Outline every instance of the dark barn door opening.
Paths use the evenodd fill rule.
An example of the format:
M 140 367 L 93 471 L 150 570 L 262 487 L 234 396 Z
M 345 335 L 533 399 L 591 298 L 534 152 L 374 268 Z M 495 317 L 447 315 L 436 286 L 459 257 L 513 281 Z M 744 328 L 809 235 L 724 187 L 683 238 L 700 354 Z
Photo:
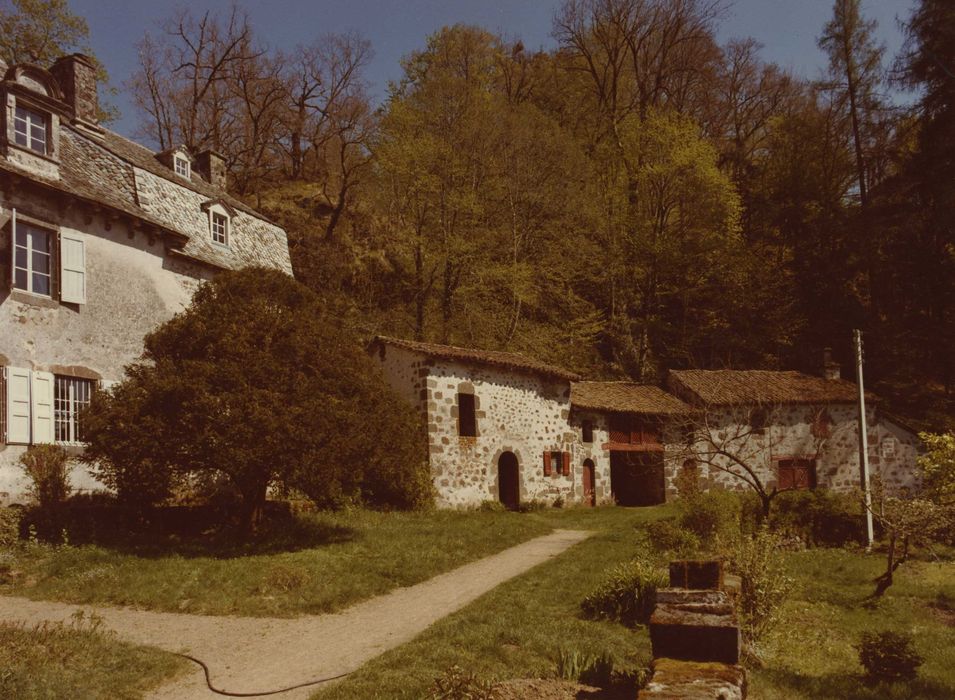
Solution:
M 611 451 L 611 488 L 617 504 L 624 506 L 645 506 L 663 503 L 665 499 L 663 454 L 659 452 Z
M 517 457 L 511 452 L 504 452 L 500 457 L 498 463 L 498 475 L 499 497 L 500 502 L 510 509 L 514 509 L 518 507 L 520 498 L 519 493 L 519 467 Z

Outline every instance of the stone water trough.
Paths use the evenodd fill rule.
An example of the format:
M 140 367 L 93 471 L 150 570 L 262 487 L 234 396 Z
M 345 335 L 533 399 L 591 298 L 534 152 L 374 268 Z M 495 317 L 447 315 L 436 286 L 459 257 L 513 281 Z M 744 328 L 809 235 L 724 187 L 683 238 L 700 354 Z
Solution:
M 650 620 L 650 632 L 653 654 L 653 674 L 646 687 L 639 692 L 638 700 L 741 700 L 746 697 L 746 672 L 740 665 L 741 637 L 732 596 L 738 588 L 738 581 L 733 577 L 724 577 L 721 561 L 680 560 L 670 563 L 670 587 L 658 590 L 655 608 Z

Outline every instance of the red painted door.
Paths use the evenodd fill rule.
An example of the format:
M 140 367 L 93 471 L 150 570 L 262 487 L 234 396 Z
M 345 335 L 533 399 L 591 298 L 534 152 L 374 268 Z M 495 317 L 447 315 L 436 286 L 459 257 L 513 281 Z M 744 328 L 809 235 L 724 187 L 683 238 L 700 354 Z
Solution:
M 582 473 L 584 504 L 589 507 L 594 506 L 596 501 L 595 492 L 595 477 L 594 468 L 588 459 L 584 464 Z

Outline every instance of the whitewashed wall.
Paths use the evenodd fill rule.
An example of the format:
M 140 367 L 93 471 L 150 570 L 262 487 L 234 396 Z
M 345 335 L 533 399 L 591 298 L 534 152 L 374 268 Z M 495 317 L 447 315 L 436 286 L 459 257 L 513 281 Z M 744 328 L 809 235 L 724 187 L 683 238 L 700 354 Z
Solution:
M 125 224 L 113 223 L 108 231 L 102 218 L 97 217 L 88 225 L 81 214 L 64 212 L 53 205 L 32 198 L 29 202 L 0 201 L 0 225 L 8 231 L 12 205 L 67 232 L 82 233 L 86 242 L 87 304 L 66 304 L 48 300 L 31 300 L 21 292 L 11 291 L 7 272 L 0 297 L 0 363 L 15 367 L 69 374 L 60 368 L 81 368 L 85 376 L 97 376 L 105 380 L 121 380 L 124 366 L 141 355 L 144 335 L 187 305 L 198 283 L 209 274 L 206 269 L 166 255 L 163 242 L 128 228 Z M 0 503 L 22 502 L 27 482 L 17 462 L 26 446 L 0 444 Z M 72 479 L 75 489 L 101 488 L 81 467 L 73 469 Z M 0 254 L 3 260 L 9 260 L 9 235 L 5 235 Z

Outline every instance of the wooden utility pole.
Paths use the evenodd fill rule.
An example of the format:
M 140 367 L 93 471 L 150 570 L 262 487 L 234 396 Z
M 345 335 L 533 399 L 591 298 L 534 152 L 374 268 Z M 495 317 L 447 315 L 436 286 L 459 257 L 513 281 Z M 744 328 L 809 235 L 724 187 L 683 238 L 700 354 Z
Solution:
M 862 335 L 861 331 L 857 329 L 853 331 L 856 360 L 856 370 L 858 390 L 859 418 L 859 441 L 861 476 L 865 505 L 866 527 L 866 548 L 869 552 L 873 544 L 874 534 L 869 471 L 867 425 L 863 376 L 863 358 Z

